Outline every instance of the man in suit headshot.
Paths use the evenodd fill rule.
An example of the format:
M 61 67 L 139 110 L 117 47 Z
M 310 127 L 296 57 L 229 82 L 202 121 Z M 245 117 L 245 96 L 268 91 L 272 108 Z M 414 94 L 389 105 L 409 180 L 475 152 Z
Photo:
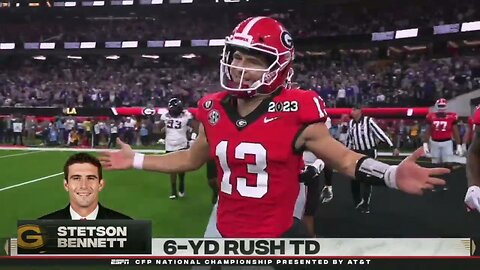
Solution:
M 41 217 L 38 219 L 59 219 L 82 220 L 111 219 L 132 219 L 123 214 L 107 208 L 103 206 L 99 203 L 99 193 L 103 190 L 105 183 L 102 173 L 102 166 L 97 158 L 87 153 L 78 153 L 69 157 L 64 166 L 64 188 L 69 194 L 69 204 L 64 208 Z

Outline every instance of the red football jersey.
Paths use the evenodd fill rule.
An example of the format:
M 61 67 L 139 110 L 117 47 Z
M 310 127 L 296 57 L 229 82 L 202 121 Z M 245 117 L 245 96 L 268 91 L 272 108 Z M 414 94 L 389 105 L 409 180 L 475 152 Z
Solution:
M 242 117 L 238 114 L 235 100 L 225 92 L 216 93 L 202 98 L 199 103 L 198 117 L 204 127 L 211 151 L 211 155 L 216 162 L 220 187 L 217 220 L 217 228 L 223 237 L 257 238 L 262 237 L 279 237 L 292 226 L 294 206 L 299 192 L 299 172 L 303 167 L 302 150 L 294 150 L 294 142 L 304 127 L 312 123 L 325 121 L 327 116 L 323 100 L 314 91 L 284 89 L 266 99 L 249 115 Z
M 443 141 L 452 139 L 454 125 L 458 122 L 458 114 L 451 112 L 446 113 L 431 113 L 427 115 L 427 121 L 430 126 L 430 132 L 432 140 L 437 141 Z
M 472 121 L 472 126 L 475 125 L 479 125 L 480 123 L 480 107 L 477 107 L 475 111 L 473 116 L 471 117 Z

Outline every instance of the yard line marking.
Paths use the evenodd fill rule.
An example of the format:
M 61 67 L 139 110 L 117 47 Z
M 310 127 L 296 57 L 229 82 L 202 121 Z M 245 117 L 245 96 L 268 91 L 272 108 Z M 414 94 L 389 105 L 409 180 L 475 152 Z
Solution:
M 50 175 L 35 179 L 28 181 L 13 185 L 5 187 L 0 189 L 0 192 L 3 191 L 11 189 L 25 185 L 41 181 L 58 176 L 63 174 L 63 172 L 59 172 L 59 173 L 52 174 Z
M 0 159 L 3 158 L 18 156 L 26 155 L 31 154 L 42 152 L 44 151 L 30 151 L 32 152 L 28 152 L 20 153 L 12 154 L 8 155 L 0 156 Z

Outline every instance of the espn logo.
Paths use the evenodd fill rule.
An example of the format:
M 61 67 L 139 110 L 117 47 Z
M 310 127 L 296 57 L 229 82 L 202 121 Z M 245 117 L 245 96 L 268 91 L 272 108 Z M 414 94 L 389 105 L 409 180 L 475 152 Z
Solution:
M 111 265 L 129 265 L 129 259 L 111 259 Z

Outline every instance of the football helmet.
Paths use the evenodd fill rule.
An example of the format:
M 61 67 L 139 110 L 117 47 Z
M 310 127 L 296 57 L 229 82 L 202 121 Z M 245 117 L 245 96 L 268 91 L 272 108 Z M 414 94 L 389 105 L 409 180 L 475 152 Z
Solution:
M 176 117 L 180 115 L 183 111 L 183 104 L 181 100 L 177 98 L 171 98 L 168 103 L 168 111 L 171 116 Z
M 445 112 L 447 108 L 447 100 L 443 98 L 441 98 L 436 101 L 435 106 L 436 110 L 440 112 Z
M 293 40 L 290 34 L 281 23 L 271 17 L 251 17 L 241 22 L 225 40 L 225 44 L 220 62 L 220 80 L 221 86 L 231 94 L 238 97 L 245 98 L 251 97 L 260 94 L 270 94 L 289 81 L 293 74 L 292 64 L 294 57 L 294 47 Z M 236 51 L 244 52 L 248 55 L 261 56 L 267 60 L 269 66 L 264 69 L 243 67 L 232 65 L 233 56 Z M 262 78 L 249 85 L 245 83 L 244 77 L 246 72 L 263 72 Z M 232 69 L 237 69 L 241 71 L 239 83 L 234 81 L 231 73 Z

